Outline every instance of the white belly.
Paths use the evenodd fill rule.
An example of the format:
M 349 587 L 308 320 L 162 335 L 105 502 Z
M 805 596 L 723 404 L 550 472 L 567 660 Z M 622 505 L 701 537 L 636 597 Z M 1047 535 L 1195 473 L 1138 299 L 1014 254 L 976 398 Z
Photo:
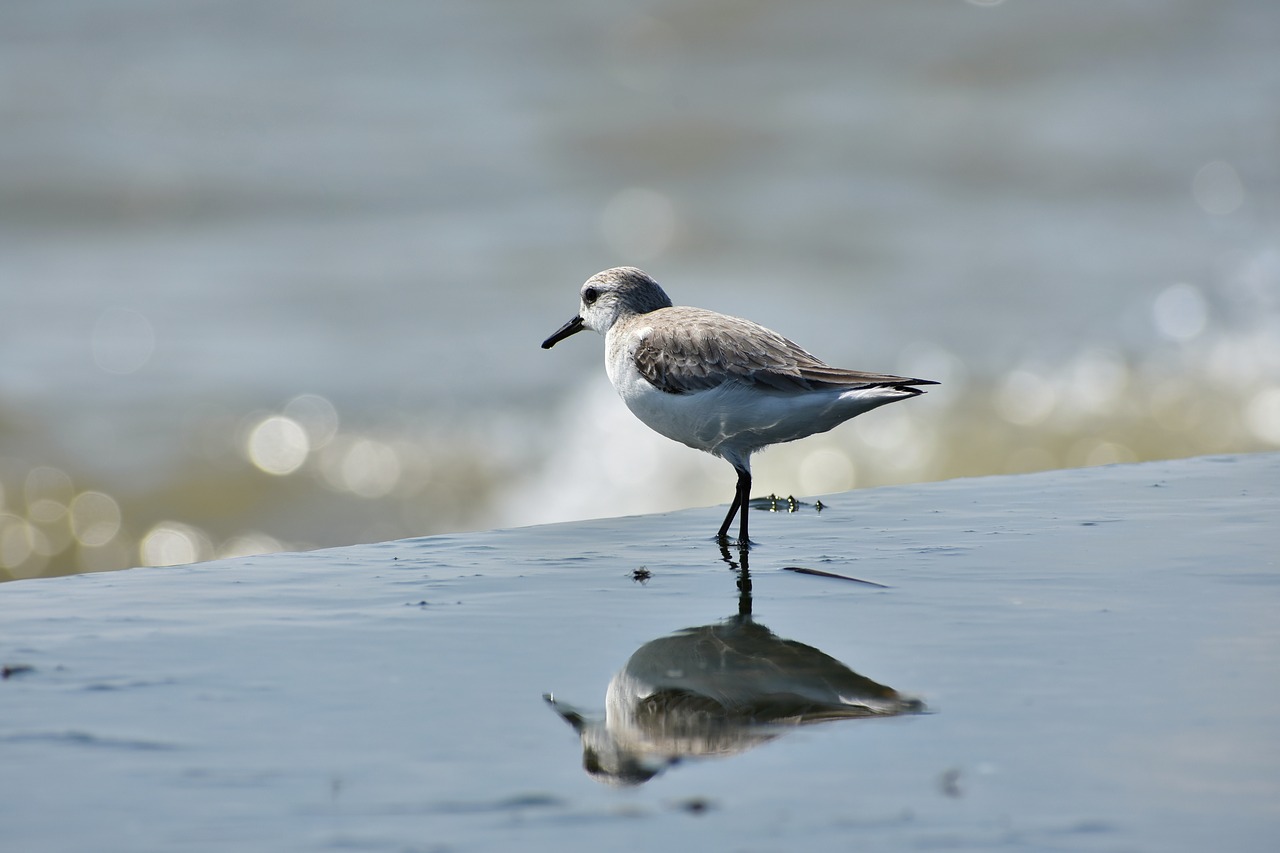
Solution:
M 751 454 L 769 445 L 788 442 L 829 430 L 857 415 L 898 398 L 882 388 L 858 390 L 808 392 L 801 394 L 784 394 L 734 382 L 710 390 L 672 395 L 656 389 L 634 371 L 625 383 L 615 386 L 627 406 L 642 422 L 660 434 L 694 448 L 725 458 L 736 466 L 744 465 Z
M 625 347 L 607 346 L 606 370 L 613 385 L 632 413 L 653 430 L 673 440 L 727 459 L 737 467 L 745 467 L 751 454 L 771 444 L 787 442 L 829 430 L 852 417 L 911 394 L 890 388 L 836 389 L 787 393 L 733 381 L 708 390 L 674 394 L 659 390 L 640 375 Z

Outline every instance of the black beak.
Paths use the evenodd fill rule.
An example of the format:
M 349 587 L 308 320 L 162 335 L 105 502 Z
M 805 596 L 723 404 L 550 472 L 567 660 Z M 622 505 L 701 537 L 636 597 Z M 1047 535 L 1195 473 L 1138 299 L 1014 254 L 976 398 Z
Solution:
M 587 723 L 581 712 L 569 705 L 557 702 L 551 693 L 544 693 L 542 699 L 564 720 L 580 734 Z
M 575 316 L 541 344 L 542 349 L 549 349 L 562 340 L 584 329 L 583 321 L 580 316 Z

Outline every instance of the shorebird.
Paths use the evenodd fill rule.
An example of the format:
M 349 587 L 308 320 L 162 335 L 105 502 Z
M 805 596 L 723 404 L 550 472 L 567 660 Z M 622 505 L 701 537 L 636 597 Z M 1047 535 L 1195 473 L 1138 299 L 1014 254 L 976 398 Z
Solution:
M 611 680 L 606 691 L 606 709 L 603 719 L 591 716 L 547 693 L 543 698 L 581 736 L 584 768 L 596 779 L 609 784 L 640 785 L 682 760 L 736 755 L 774 739 L 796 727 L 840 720 L 926 713 L 926 704 L 859 674 L 840 661 L 811 646 L 781 637 L 742 614 L 715 624 L 688 628 L 642 645 Z
M 751 321 L 698 308 L 675 306 L 657 282 L 641 269 L 620 266 L 597 273 L 581 285 L 579 312 L 540 345 L 545 349 L 586 328 L 604 335 L 606 343 L 605 366 L 611 383 L 633 414 L 658 434 L 727 460 L 738 474 L 735 495 L 716 537 L 725 542 L 733 519 L 740 517 L 738 545 L 747 546 L 752 454 L 768 446 L 800 439 L 827 430 L 874 408 L 925 393 L 916 386 L 938 384 L 934 381 L 832 368 L 790 340 Z

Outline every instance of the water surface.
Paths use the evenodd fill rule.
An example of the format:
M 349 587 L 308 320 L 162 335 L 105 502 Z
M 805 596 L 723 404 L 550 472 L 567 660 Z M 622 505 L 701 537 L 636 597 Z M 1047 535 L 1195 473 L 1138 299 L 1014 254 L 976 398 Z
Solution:
M 7 584 L 0 588 L 0 661 L 13 673 L 0 682 L 0 827 L 17 849 L 100 850 L 527 849 L 531 850 L 879 848 L 1271 851 L 1280 835 L 1280 766 L 1275 709 L 1280 705 L 1276 509 L 1280 502 L 1280 455 L 1211 458 L 857 491 L 752 520 L 760 544 L 749 553 L 753 619 L 779 639 L 810 648 L 878 685 L 923 700 L 929 713 L 736 728 L 717 756 L 692 756 L 625 785 L 605 784 L 574 731 L 542 699 L 546 693 L 599 721 L 614 674 L 684 629 L 723 625 L 742 609 L 741 579 L 711 540 L 718 510 L 596 521 Z M 784 570 L 797 565 L 879 582 L 887 589 Z M 780 666 L 776 677 L 799 680 L 798 670 Z M 667 734 L 690 731 L 671 717 Z

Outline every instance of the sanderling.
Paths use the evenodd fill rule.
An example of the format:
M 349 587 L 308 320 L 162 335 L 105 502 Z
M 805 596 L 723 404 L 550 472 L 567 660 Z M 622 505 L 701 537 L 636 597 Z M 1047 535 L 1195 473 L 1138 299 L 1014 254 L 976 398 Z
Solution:
M 579 313 L 542 343 L 544 350 L 586 328 L 606 336 L 606 374 L 629 409 L 647 426 L 666 437 L 727 460 L 738 474 L 735 495 L 717 537 L 724 542 L 735 514 L 740 517 L 739 545 L 748 546 L 748 506 L 751 485 L 750 456 L 765 447 L 821 433 L 876 407 L 925 393 L 915 386 L 938 384 L 934 381 L 848 370 L 829 366 L 783 336 L 750 321 L 698 308 L 677 306 L 648 274 L 634 267 L 618 267 L 594 275 L 581 286 Z
M 780 637 L 748 615 L 739 614 L 722 622 L 687 628 L 641 645 L 607 685 L 603 718 L 588 714 L 548 693 L 542 697 L 580 736 L 584 768 L 593 778 L 610 785 L 640 785 L 682 760 L 737 755 L 785 734 L 789 728 L 835 721 L 923 713 L 924 703 L 859 674 L 842 662 L 809 645 Z

